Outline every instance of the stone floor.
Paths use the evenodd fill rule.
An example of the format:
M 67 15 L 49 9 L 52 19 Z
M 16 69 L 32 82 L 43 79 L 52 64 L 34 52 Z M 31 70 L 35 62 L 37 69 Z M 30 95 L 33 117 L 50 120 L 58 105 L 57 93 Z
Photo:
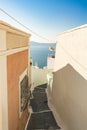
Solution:
M 60 128 L 56 122 L 55 118 L 54 118 L 53 114 L 48 105 L 48 101 L 46 93 L 47 84 L 43 84 L 45 85 L 41 85 L 36 87 L 35 88 L 32 93 L 32 98 L 30 100 L 30 105 L 32 109 L 32 112 L 27 126 L 27 130 L 59 130 Z

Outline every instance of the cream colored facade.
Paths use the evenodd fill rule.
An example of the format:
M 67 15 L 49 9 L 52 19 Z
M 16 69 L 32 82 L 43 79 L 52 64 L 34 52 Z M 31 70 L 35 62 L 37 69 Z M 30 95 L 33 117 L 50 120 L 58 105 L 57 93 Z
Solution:
M 20 29 L 15 29 L 17 28 L 13 27 L 10 25 L 2 21 L 0 21 L 0 51 L 5 50 L 13 49 L 18 48 L 24 47 L 28 46 L 28 42 L 25 41 L 29 41 L 28 40 L 30 37 L 30 35 L 24 32 L 19 30 Z
M 29 42 L 30 34 L 28 34 L 17 29 L 11 26 L 4 22 L 0 21 L 0 130 L 21 130 L 25 127 L 22 125 L 24 125 L 27 118 L 27 112 L 28 110 L 24 112 L 23 113 L 21 117 L 20 119 L 19 117 L 19 96 L 19 78 L 22 73 L 23 73 L 26 68 L 28 69 L 29 51 Z M 22 121 L 23 117 L 25 120 Z M 29 68 L 30 70 L 30 65 Z
M 56 110 L 57 113 L 60 118 L 60 122 L 61 126 L 59 126 L 64 128 L 64 130 L 87 130 L 87 59 L 87 25 L 85 25 L 68 31 L 61 34 L 57 37 L 56 53 L 55 62 L 54 73 L 53 80 L 52 97 L 52 101 Z
M 2 130 L 6 130 L 4 129 L 8 130 L 8 112 L 7 97 L 7 78 L 6 63 L 6 57 L 4 56 L 0 56 L 0 129 Z

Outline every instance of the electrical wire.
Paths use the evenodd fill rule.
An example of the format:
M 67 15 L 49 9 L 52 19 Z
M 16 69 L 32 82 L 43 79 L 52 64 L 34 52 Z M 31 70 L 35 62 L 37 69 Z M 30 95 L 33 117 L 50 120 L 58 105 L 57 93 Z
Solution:
M 45 40 L 49 42 L 54 42 L 51 40 L 47 39 L 47 38 L 42 36 L 35 32 L 33 30 L 26 26 L 15 18 L 8 13 L 4 10 L 1 8 L 0 7 L 0 11 L 7 15 L 9 17 L 14 21 L 19 24 L 26 29 L 38 37 Z
M 78 65 L 79 63 L 79 67 L 80 66 L 87 71 L 87 68 L 74 58 L 65 48 L 61 45 L 60 46 L 68 56 L 72 58 Z
M 38 37 L 47 41 L 52 42 L 52 41 L 42 36 L 30 29 L 30 28 L 26 26 L 15 18 L 8 13 L 6 11 L 1 8 L 0 7 L 0 11 L 7 15 L 9 17 L 17 23 L 19 24 L 26 29 Z M 62 45 L 61 47 L 68 56 L 69 56 L 78 64 L 83 68 L 86 70 L 87 70 L 87 68 L 84 66 L 73 57 Z

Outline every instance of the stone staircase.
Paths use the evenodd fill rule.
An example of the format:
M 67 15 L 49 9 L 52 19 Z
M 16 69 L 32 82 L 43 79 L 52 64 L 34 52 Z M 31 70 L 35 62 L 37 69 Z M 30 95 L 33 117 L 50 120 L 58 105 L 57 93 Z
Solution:
M 54 118 L 53 114 L 48 105 L 48 101 L 46 92 L 47 84 L 44 84 L 36 87 L 35 88 L 32 93 L 32 98 L 30 100 L 30 107 L 32 108 L 32 112 L 28 123 L 27 128 L 26 130 L 59 130 L 60 128 L 56 122 L 55 118 Z

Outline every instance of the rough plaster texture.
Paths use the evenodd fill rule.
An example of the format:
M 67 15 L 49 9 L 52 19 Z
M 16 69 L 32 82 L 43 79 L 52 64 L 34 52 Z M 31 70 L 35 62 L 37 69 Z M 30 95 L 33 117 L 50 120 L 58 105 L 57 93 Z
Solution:
M 23 72 L 26 68 L 28 68 L 29 55 L 28 46 L 30 35 L 9 25 L 10 24 L 3 23 L 5 22 L 0 21 L 0 130 L 20 130 L 24 129 L 28 116 L 28 110 L 26 109 L 22 114 L 20 118 L 19 117 L 19 77 Z
M 84 26 L 68 31 L 58 36 L 57 41 L 56 54 L 55 63 L 54 74 L 53 79 L 52 100 L 57 112 L 60 117 L 61 120 L 67 129 L 68 130 L 87 130 L 87 122 L 86 124 L 87 118 L 87 92 L 87 71 L 86 66 L 87 68 L 87 62 L 86 58 L 87 54 L 87 26 Z M 64 126 L 63 127 L 64 129 Z
M 18 128 L 19 118 L 19 77 L 27 67 L 28 65 L 28 52 L 26 49 L 26 51 L 14 54 L 7 57 L 7 79 L 8 83 L 7 81 L 8 85 L 8 112 L 9 126 L 9 130 L 16 130 Z

